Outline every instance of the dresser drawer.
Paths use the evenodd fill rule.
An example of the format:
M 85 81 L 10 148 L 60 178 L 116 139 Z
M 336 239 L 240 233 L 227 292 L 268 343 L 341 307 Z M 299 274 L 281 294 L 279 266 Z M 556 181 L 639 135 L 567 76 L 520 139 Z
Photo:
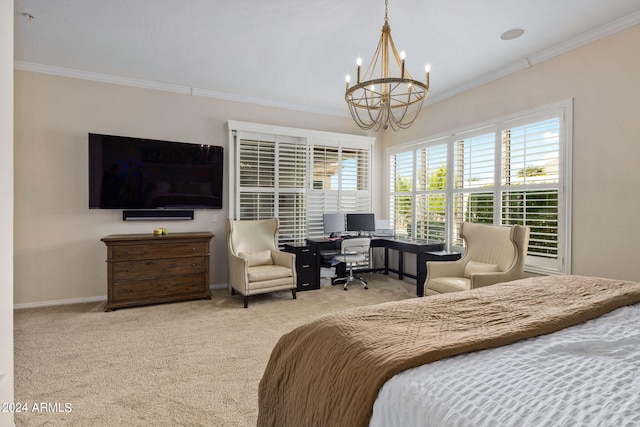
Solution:
M 203 273 L 207 270 L 208 257 L 184 257 L 186 258 L 164 259 L 154 259 L 138 261 L 134 261 L 112 262 L 112 274 L 114 280 L 126 280 L 188 274 Z
M 169 243 L 130 245 L 116 245 L 112 247 L 112 259 L 121 260 L 135 260 L 155 258 L 168 258 L 200 255 L 202 256 L 207 254 L 207 244 L 202 242 Z
M 177 296 L 201 295 L 207 292 L 208 285 L 203 274 L 183 276 L 130 281 L 113 283 L 113 296 L 114 302 L 119 302 L 135 300 L 146 300 Z

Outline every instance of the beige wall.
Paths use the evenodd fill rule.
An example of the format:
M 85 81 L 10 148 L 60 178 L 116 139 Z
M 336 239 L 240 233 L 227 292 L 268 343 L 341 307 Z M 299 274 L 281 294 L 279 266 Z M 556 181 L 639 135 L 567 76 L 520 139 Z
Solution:
M 225 124 L 228 119 L 357 134 L 363 134 L 349 119 L 244 104 L 21 71 L 17 71 L 15 79 L 15 303 L 20 304 L 102 297 L 106 294 L 105 248 L 99 238 L 114 233 L 148 232 L 161 224 L 154 222 L 122 222 L 119 211 L 87 210 L 87 132 L 97 132 L 227 146 Z M 573 273 L 640 280 L 640 271 L 634 264 L 640 245 L 640 232 L 633 217 L 640 203 L 635 196 L 635 183 L 640 181 L 640 169 L 635 165 L 640 157 L 640 143 L 633 137 L 640 134 L 640 106 L 637 71 L 640 67 L 640 25 L 428 107 L 418 122 L 409 130 L 380 134 L 374 150 L 375 170 L 381 170 L 385 154 L 384 147 L 433 135 L 569 98 L 574 98 L 573 219 Z M 227 213 L 227 198 L 222 211 L 196 211 L 195 221 L 164 222 L 169 231 L 210 230 L 216 234 L 213 245 L 212 284 L 226 284 L 226 261 L 224 223 Z M 374 197 L 373 206 L 378 217 L 387 217 L 385 197 Z M 374 195 L 387 191 L 383 174 L 374 174 Z M 212 223 L 212 214 L 218 214 L 218 223 Z M 630 196 L 621 204 L 623 195 Z
M 106 296 L 106 248 L 99 238 L 112 233 L 151 233 L 154 227 L 165 226 L 170 232 L 208 230 L 216 234 L 212 246 L 212 284 L 226 284 L 226 242 L 224 223 L 228 210 L 228 193 L 224 196 L 223 210 L 196 210 L 194 221 L 148 221 L 122 222 L 120 210 L 88 210 L 87 133 L 91 132 L 199 143 L 227 146 L 226 120 L 237 120 L 353 134 L 363 134 L 349 119 L 256 106 L 239 103 L 22 71 L 16 71 L 15 86 L 16 97 L 15 144 L 15 303 L 20 305 Z M 225 194 L 229 184 L 224 181 Z M 211 220 L 217 214 L 217 223 Z
M 0 402 L 14 402 L 13 324 L 13 290 L 14 286 L 13 275 L 13 175 L 14 168 L 13 153 L 13 31 L 14 8 L 12 1 L 1 1 L 0 6 L 0 95 L 0 153 L 0 237 L 0 294 Z M 0 411 L 0 426 L 5 427 L 14 425 L 13 413 Z
M 421 113 L 421 121 L 405 132 L 385 135 L 384 142 L 386 147 L 439 134 L 573 97 L 573 173 L 572 274 L 600 276 L 640 281 L 640 270 L 637 260 L 640 253 L 640 228 L 638 224 L 640 169 L 640 69 L 640 24 L 613 35 L 430 106 Z M 432 77 L 432 86 L 437 85 L 437 75 Z

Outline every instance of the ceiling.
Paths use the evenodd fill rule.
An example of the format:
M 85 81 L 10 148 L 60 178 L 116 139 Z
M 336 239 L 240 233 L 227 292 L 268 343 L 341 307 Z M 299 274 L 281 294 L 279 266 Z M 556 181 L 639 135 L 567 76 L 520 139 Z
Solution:
M 98 1 L 74 0 L 15 0 L 15 59 L 17 68 L 92 79 L 155 87 L 182 92 L 339 115 L 349 115 L 344 96 L 346 74 L 354 75 L 358 55 L 367 65 L 377 44 L 384 19 L 384 0 L 120 0 Z M 431 65 L 429 102 L 442 99 L 640 22 L 640 0 L 389 0 L 388 17 L 396 47 L 406 52 L 406 68 L 416 78 L 423 75 L 425 63 Z M 500 40 L 501 33 L 514 28 L 525 29 L 524 36 L 508 41 Z

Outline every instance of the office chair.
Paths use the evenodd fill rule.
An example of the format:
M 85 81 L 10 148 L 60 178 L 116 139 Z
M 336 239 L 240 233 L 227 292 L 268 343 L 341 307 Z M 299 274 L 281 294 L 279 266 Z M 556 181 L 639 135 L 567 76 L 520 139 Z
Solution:
M 333 286 L 339 281 L 345 281 L 343 288 L 346 292 L 349 283 L 357 281 L 363 284 L 364 289 L 368 289 L 367 282 L 361 276 L 354 276 L 353 271 L 354 264 L 361 263 L 367 261 L 371 242 L 370 238 L 353 238 L 341 240 L 341 253 L 334 256 L 334 260 L 345 263 L 347 266 L 349 273 L 347 277 L 335 279 L 332 283 Z

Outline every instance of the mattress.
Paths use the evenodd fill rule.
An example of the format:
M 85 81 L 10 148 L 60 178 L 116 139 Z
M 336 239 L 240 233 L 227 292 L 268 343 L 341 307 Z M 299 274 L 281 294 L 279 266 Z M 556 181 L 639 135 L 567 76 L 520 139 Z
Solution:
M 407 370 L 395 375 L 380 390 L 374 405 L 370 426 L 375 427 L 404 426 L 436 427 L 527 426 L 640 426 L 640 304 L 620 308 L 603 316 L 551 334 L 532 338 L 502 347 L 459 355 Z

